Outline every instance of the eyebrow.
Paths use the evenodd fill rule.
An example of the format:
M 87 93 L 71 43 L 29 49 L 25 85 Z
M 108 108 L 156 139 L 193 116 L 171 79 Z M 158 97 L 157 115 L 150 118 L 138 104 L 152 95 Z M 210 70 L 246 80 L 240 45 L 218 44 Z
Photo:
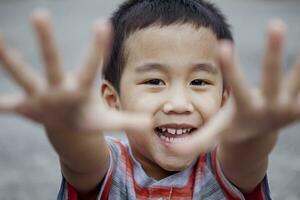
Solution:
M 135 69 L 135 72 L 140 73 L 148 72 L 153 71 L 167 71 L 167 66 L 164 65 L 159 63 L 153 62 L 147 62 L 149 63 L 145 63 L 139 66 Z
M 135 69 L 135 72 L 140 73 L 142 73 L 154 71 L 162 71 L 166 72 L 168 67 L 169 66 L 164 65 L 160 63 L 152 62 L 147 62 L 149 63 L 145 63 L 139 66 Z M 193 62 L 191 71 L 193 72 L 200 71 L 204 71 L 211 74 L 217 74 L 218 72 L 217 68 L 212 64 L 207 62 L 203 63 L 194 63 Z
M 206 71 L 206 72 L 214 75 L 218 73 L 218 72 L 217 68 L 212 64 L 207 62 L 205 63 L 195 63 L 191 66 L 193 66 L 192 71 L 192 72 L 197 71 Z

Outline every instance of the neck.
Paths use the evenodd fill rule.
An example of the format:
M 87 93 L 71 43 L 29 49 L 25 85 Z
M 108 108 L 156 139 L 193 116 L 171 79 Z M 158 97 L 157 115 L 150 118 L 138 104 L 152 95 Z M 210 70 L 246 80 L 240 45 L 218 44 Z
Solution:
M 148 176 L 153 178 L 156 180 L 160 180 L 165 178 L 177 172 L 173 171 L 168 171 L 162 168 L 154 162 L 147 158 L 137 151 L 136 152 L 133 148 L 132 150 L 133 156 L 134 156 L 136 160 L 140 162 L 144 170 Z

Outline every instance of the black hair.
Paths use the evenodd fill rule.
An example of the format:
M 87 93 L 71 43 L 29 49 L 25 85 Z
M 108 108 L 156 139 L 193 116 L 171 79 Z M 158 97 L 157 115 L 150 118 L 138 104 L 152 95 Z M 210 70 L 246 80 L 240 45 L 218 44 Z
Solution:
M 110 20 L 111 21 L 114 34 L 114 39 L 112 43 L 112 47 L 110 56 L 102 71 L 103 78 L 111 83 L 118 93 L 120 89 L 120 80 L 126 61 L 124 54 L 124 44 L 129 35 L 136 31 L 155 25 L 158 25 L 162 27 L 175 24 L 192 24 L 195 28 L 206 27 L 211 29 L 216 36 L 218 40 L 224 40 L 222 39 L 233 41 L 233 39 L 229 24 L 227 22 L 224 15 L 221 12 L 215 5 L 204 0 L 128 0 L 123 3 L 120 6 L 113 14 Z

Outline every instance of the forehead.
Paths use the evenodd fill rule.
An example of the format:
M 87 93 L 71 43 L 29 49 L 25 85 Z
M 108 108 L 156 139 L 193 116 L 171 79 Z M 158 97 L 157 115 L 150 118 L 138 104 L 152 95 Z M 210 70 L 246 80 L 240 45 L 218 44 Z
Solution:
M 130 66 L 140 64 L 147 62 L 157 61 L 170 64 L 174 63 L 181 64 L 186 64 L 186 62 L 215 62 L 215 49 L 218 41 L 214 33 L 208 28 L 203 27 L 197 28 L 189 24 L 174 24 L 176 25 L 162 26 L 152 26 L 137 31 L 131 34 L 125 41 L 125 50 L 124 50 L 126 61 L 126 65 Z

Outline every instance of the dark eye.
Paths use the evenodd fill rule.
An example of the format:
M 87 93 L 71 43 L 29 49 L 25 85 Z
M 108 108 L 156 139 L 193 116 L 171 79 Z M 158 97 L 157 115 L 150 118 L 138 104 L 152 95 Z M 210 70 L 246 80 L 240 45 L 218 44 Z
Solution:
M 200 79 L 196 79 L 192 81 L 191 84 L 191 85 L 200 86 L 204 86 L 210 84 L 208 82 Z
M 144 84 L 151 85 L 164 85 L 165 84 L 162 80 L 158 79 L 153 79 L 149 80 L 145 82 L 144 83 Z

